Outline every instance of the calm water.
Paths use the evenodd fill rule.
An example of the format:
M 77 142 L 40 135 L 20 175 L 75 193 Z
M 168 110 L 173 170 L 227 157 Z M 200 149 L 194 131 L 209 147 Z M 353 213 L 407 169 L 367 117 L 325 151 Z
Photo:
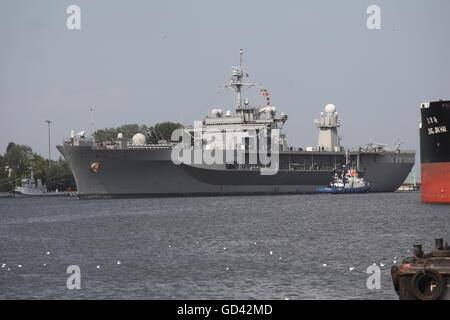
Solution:
M 363 299 L 397 299 L 390 281 L 389 270 L 395 256 L 404 258 L 411 254 L 406 251 L 416 243 L 424 243 L 425 252 L 432 248 L 435 237 L 443 237 L 450 241 L 450 206 L 420 204 L 418 192 L 363 195 L 305 195 L 297 196 L 97 200 L 77 200 L 73 198 L 38 198 L 0 199 L 0 299 L 25 298 L 59 299 L 63 298 L 118 299 Z M 367 290 L 365 269 L 373 263 L 383 263 L 381 290 Z M 66 285 L 68 265 L 80 265 L 82 290 L 67 290 Z

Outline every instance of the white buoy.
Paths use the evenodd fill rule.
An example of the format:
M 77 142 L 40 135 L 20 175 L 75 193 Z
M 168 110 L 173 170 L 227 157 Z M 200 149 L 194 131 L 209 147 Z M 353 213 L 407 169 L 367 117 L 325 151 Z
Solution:
M 226 250 L 226 247 L 223 247 L 223 250 Z
M 18 268 L 22 268 L 22 264 L 21 266 L 19 263 Z
M 121 265 L 122 263 L 119 259 L 117 262 L 117 265 Z
M 269 253 L 271 255 L 273 255 L 273 251 L 271 249 Z
M 229 271 L 229 267 L 226 267 L 226 271 Z
M 50 255 L 51 253 L 50 252 L 46 252 L 46 255 Z
M 349 271 L 353 271 L 355 268 L 356 267 L 350 266 L 349 269 Z
M 100 265 L 97 265 L 96 268 L 99 269 L 100 269 Z
M 322 267 L 327 267 L 327 264 L 324 263 L 323 265 L 322 263 Z

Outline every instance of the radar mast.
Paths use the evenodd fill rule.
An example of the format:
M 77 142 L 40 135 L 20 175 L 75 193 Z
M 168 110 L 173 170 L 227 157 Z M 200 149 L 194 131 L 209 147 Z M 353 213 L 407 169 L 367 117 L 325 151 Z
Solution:
M 244 49 L 240 48 L 240 61 L 239 66 L 234 66 L 233 68 L 232 75 L 231 79 L 229 83 L 220 87 L 225 87 L 230 89 L 236 92 L 236 110 L 240 109 L 242 105 L 242 91 L 247 89 L 259 85 L 254 83 L 247 83 L 243 82 L 245 78 L 249 77 L 247 73 L 245 72 L 243 63 Z

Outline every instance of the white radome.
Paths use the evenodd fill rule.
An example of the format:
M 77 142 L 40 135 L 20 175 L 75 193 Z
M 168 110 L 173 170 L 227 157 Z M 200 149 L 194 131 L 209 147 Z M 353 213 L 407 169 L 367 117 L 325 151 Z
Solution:
M 223 112 L 222 111 L 221 109 L 213 109 L 211 112 L 212 117 L 222 117 Z
M 325 106 L 325 112 L 330 113 L 334 113 L 336 110 L 336 106 L 332 104 L 329 104 Z
M 146 138 L 144 134 L 140 133 L 136 133 L 132 138 L 132 145 L 145 145 L 146 143 Z

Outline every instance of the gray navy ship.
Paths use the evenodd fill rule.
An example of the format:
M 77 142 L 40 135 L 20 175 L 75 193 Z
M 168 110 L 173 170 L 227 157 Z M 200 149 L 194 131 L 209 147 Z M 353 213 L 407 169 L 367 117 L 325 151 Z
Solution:
M 316 189 L 326 187 L 335 173 L 345 165 L 347 151 L 353 169 L 370 184 L 372 192 L 392 192 L 397 190 L 406 179 L 415 162 L 415 151 L 400 150 L 400 144 L 390 149 L 371 143 L 353 150 L 348 150 L 342 146 L 338 132 L 341 123 L 335 105 L 327 105 L 315 124 L 319 131 L 318 144 L 314 147 L 301 148 L 289 146 L 282 130 L 289 117 L 283 112 L 278 117 L 276 107 L 272 106 L 266 89 L 259 89 L 267 99 L 264 106 L 251 106 L 249 100 L 243 97 L 243 91 L 259 85 L 245 82 L 248 76 L 243 66 L 243 52 L 241 48 L 239 65 L 233 68 L 231 80 L 224 87 L 235 91 L 235 111 L 214 110 L 194 126 L 182 128 L 180 134 L 170 141 L 161 141 L 156 144 L 150 144 L 143 133 L 136 133 L 130 141 L 126 139 L 119 133 L 117 140 L 106 145 L 95 142 L 94 138 L 86 137 L 83 132 L 76 134 L 72 131 L 70 138 L 57 148 L 68 162 L 73 173 L 80 198 L 146 197 L 281 194 L 314 193 Z M 227 158 L 221 163 L 211 163 L 203 160 L 191 163 L 183 160 L 188 155 L 195 159 L 195 152 L 213 150 L 214 155 L 219 149 L 228 155 L 232 155 L 233 161 Z M 254 138 L 264 132 L 263 137 L 275 137 L 275 141 L 267 139 L 266 158 L 260 155 L 264 144 Z M 266 174 L 262 172 L 272 166 L 276 161 L 276 170 Z M 174 151 L 179 145 L 183 146 L 181 154 Z M 174 160 L 174 154 L 178 154 L 178 158 Z M 238 154 L 242 155 L 237 161 Z

